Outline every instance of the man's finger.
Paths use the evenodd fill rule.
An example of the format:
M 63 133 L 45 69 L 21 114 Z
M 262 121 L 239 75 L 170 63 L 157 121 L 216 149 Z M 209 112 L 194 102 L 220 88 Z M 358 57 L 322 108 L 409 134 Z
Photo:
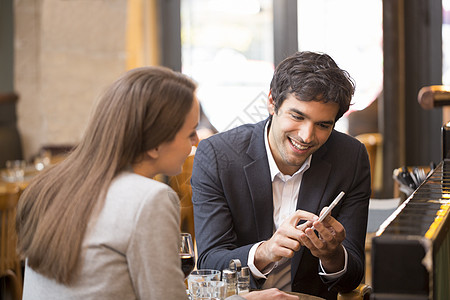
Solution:
M 291 225 L 295 227 L 297 227 L 297 224 L 302 220 L 314 222 L 315 221 L 318 219 L 317 215 L 314 214 L 303 210 L 298 210 L 288 217 L 287 222 Z

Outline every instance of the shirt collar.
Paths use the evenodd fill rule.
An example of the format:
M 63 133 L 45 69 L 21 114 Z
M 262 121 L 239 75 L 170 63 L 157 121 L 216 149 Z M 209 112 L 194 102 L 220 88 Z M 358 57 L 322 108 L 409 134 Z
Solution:
M 271 120 L 270 120 L 266 123 L 264 131 L 264 139 L 265 147 L 268 159 L 269 166 L 271 177 L 271 181 L 274 181 L 275 178 L 279 173 L 282 178 L 289 175 L 285 175 L 279 170 L 273 157 L 273 155 L 270 149 L 268 141 L 268 129 L 271 122 Z M 295 176 L 300 173 L 302 173 L 309 169 L 312 157 L 312 155 L 310 155 L 305 161 L 304 163 L 291 177 Z

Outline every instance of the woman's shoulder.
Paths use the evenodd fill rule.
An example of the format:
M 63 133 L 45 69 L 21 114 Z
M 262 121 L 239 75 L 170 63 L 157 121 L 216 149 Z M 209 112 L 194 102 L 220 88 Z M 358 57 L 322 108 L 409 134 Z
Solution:
M 170 199 L 174 202 L 178 201 L 176 194 L 170 186 L 156 180 L 139 175 L 129 171 L 124 171 L 117 175 L 112 182 L 108 192 L 107 198 L 120 198 L 130 204 L 134 202 L 151 201 L 156 199 L 160 202 L 165 199 Z
M 120 172 L 114 179 L 109 187 L 101 214 L 105 216 L 107 220 L 137 220 L 138 216 L 151 215 L 150 219 L 155 218 L 159 218 L 159 215 L 167 215 L 165 214 L 175 215 L 179 208 L 179 201 L 177 195 L 170 187 L 165 184 L 152 179 L 141 176 L 131 172 Z
M 123 185 L 128 186 L 148 188 L 155 189 L 165 189 L 170 188 L 166 184 L 156 180 L 140 175 L 128 170 L 120 172 L 112 181 L 112 185 L 122 186 Z

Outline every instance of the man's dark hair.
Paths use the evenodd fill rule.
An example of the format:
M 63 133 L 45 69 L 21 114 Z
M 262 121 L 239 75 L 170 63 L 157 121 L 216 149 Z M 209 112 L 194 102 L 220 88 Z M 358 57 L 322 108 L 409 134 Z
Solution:
M 348 110 L 354 93 L 355 87 L 354 81 L 350 76 L 347 71 L 340 69 L 332 58 L 327 54 L 304 51 L 306 52 L 298 52 L 282 61 L 276 69 L 270 85 L 271 93 L 275 107 L 275 113 L 277 113 L 284 100 L 292 93 L 300 101 L 312 101 L 334 102 L 339 104 L 339 110 L 336 117 L 336 121 Z

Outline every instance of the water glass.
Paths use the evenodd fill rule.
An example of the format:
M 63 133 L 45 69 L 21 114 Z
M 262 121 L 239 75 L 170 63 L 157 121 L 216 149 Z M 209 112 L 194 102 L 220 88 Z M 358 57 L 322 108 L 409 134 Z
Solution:
M 204 283 L 207 282 L 220 282 L 221 276 L 221 272 L 217 270 L 207 269 L 198 269 L 200 270 L 195 270 L 191 272 L 188 278 L 188 287 L 190 295 L 195 299 L 199 297 L 204 294 L 207 294 L 206 289 L 207 291 L 211 284 Z
M 24 179 L 26 165 L 26 161 L 24 160 L 10 160 L 6 161 L 7 174 L 9 179 L 13 182 L 23 181 Z
M 193 300 L 201 300 L 206 299 L 223 300 L 225 297 L 225 283 L 221 281 L 204 281 L 202 282 L 191 282 L 190 288 L 189 292 Z
M 51 151 L 47 150 L 41 150 L 39 153 L 39 154 L 34 160 L 35 169 L 38 171 L 42 171 L 42 170 L 50 165 L 51 161 Z

